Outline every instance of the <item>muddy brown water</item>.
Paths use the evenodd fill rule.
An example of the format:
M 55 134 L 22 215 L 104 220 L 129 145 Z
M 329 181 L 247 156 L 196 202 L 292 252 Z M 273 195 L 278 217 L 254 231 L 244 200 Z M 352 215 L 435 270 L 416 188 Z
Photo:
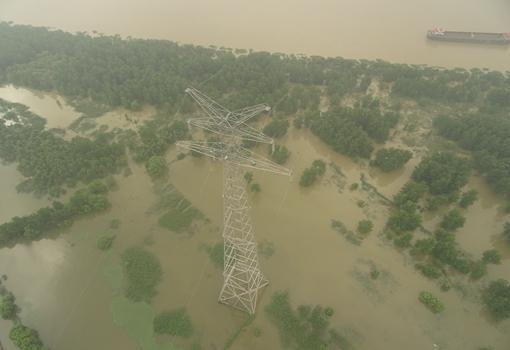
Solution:
M 334 307 L 332 326 L 341 331 L 359 349 L 434 349 L 434 343 L 441 349 L 468 349 L 490 345 L 503 350 L 510 342 L 510 321 L 495 325 L 488 320 L 476 298 L 481 285 L 496 277 L 510 278 L 510 255 L 507 244 L 496 239 L 507 217 L 500 213 L 501 202 L 480 179 L 474 176 L 469 184 L 480 192 L 480 200 L 469 209 L 466 226 L 457 233 L 461 246 L 476 257 L 487 249 L 495 247 L 503 254 L 503 264 L 489 267 L 489 277 L 474 285 L 459 278 L 458 288 L 444 293 L 434 284 L 417 273 L 412 262 L 378 235 L 387 219 L 388 208 L 376 197 L 361 190 L 349 191 L 349 185 L 360 180 L 361 173 L 386 196 L 391 198 L 410 177 L 416 158 L 402 170 L 392 174 L 383 174 L 332 151 L 307 130 L 291 130 L 281 141 L 293 152 L 287 166 L 295 171 L 292 179 L 255 172 L 255 181 L 261 184 L 262 192 L 251 196 L 257 240 L 274 244 L 274 255 L 261 258 L 261 266 L 271 283 L 262 293 L 255 321 L 235 342 L 232 349 L 279 349 L 280 343 L 278 332 L 267 319 L 263 310 L 276 290 L 289 290 L 294 305 L 316 303 Z M 161 229 L 157 224 L 157 216 L 150 213 L 158 197 L 143 167 L 130 162 L 132 175 L 117 175 L 118 190 L 111 193 L 112 209 L 106 214 L 78 221 L 57 239 L 50 239 L 0 250 L 0 274 L 8 274 L 7 287 L 14 292 L 23 311 L 21 317 L 25 323 L 39 330 L 42 338 L 52 350 L 121 349 L 134 350 L 138 348 L 132 334 L 116 325 L 112 315 L 112 290 L 104 277 L 104 269 L 109 259 L 116 259 L 125 248 L 142 244 L 149 236 L 154 243 L 145 247 L 158 255 L 165 275 L 151 306 L 157 311 L 186 306 L 196 329 L 196 339 L 200 340 L 204 349 L 221 349 L 228 337 L 243 323 L 244 315 L 216 302 L 222 281 L 221 270 L 213 266 L 201 246 L 220 242 L 222 166 L 209 160 L 189 157 L 170 166 L 169 181 L 211 220 L 209 224 L 200 226 L 193 234 L 177 234 Z M 22 178 L 13 165 L 0 165 L 0 223 L 16 215 L 25 215 L 47 204 L 47 200 L 16 194 L 13 188 Z M 354 230 L 358 221 L 368 217 L 375 222 L 374 231 L 358 247 L 330 228 L 331 219 L 341 220 L 348 228 Z M 343 175 L 339 175 L 330 167 L 319 183 L 307 189 L 299 188 L 299 174 L 317 157 L 336 165 Z M 96 248 L 96 238 L 108 230 L 109 221 L 115 218 L 121 222 L 113 250 L 105 255 Z M 436 317 L 416 300 L 421 290 L 433 291 L 446 304 L 446 311 Z M 3 321 L 0 325 L 0 339 L 7 350 L 15 350 L 7 338 L 8 324 Z M 374 265 L 382 274 L 376 281 L 370 279 L 369 272 Z M 167 156 L 169 161 L 175 158 L 178 150 L 172 149 Z M 254 326 L 263 330 L 260 337 L 254 336 Z M 363 208 L 356 205 L 361 199 L 368 204 Z M 32 107 L 30 98 L 23 102 Z
M 126 36 L 167 39 L 187 43 L 282 52 L 355 58 L 383 59 L 395 62 L 454 67 L 485 67 L 502 70 L 510 70 L 510 51 L 508 47 L 429 42 L 425 37 L 426 31 L 434 27 L 442 27 L 448 30 L 494 32 L 510 32 L 510 3 L 506 0 L 431 0 L 418 3 L 404 0 L 391 1 L 363 0 L 354 2 L 345 0 L 282 0 L 275 2 L 270 0 L 248 1 L 223 0 L 211 1 L 206 0 L 178 1 L 151 0 L 142 2 L 114 0 L 106 2 L 98 0 L 78 1 L 49 0 L 42 3 L 36 0 L 2 0 L 0 4 L 0 20 L 9 20 L 19 23 L 50 27 L 73 31 L 95 31 Z

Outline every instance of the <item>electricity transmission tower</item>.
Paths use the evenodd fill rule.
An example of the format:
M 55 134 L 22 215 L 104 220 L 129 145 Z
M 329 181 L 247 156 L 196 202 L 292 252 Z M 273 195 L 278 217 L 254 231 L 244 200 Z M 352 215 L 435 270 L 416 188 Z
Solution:
M 262 112 L 271 110 L 267 105 L 261 104 L 234 111 L 230 111 L 201 92 L 193 88 L 189 88 L 185 91 L 199 104 L 207 117 L 188 119 L 188 125 L 207 130 L 216 134 L 220 140 L 215 142 L 201 141 L 181 141 L 176 144 L 180 147 L 201 154 L 222 162 L 224 166 L 223 207 L 224 268 L 223 275 L 224 282 L 219 297 L 220 302 L 254 315 L 256 307 L 258 290 L 267 285 L 268 281 L 260 270 L 258 259 L 257 246 L 249 213 L 249 205 L 245 181 L 243 177 L 245 168 L 265 171 L 276 174 L 291 176 L 291 171 L 243 147 L 243 141 L 264 143 L 272 145 L 274 150 L 274 140 L 246 124 L 248 120 Z

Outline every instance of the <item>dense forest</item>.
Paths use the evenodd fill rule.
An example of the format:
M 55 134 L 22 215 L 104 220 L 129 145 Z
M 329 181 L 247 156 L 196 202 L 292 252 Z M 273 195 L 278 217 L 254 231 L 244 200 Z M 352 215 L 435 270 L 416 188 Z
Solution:
M 447 116 L 443 116 L 436 118 L 435 125 L 440 134 L 456 142 L 463 148 L 473 152 L 474 165 L 487 179 L 496 192 L 505 194 L 510 196 L 510 119 L 508 113 L 477 113 L 466 115 L 461 117 Z
M 72 34 L 57 30 L 20 25 L 13 25 L 3 22 L 0 26 L 0 81 L 46 90 L 55 90 L 66 96 L 88 97 L 105 104 L 135 108 L 145 103 L 173 109 L 178 106 L 186 110 L 192 108 L 190 101 L 182 99 L 184 88 L 189 85 L 199 85 L 233 107 L 248 105 L 262 101 L 290 113 L 298 109 L 316 108 L 319 102 L 317 89 L 291 88 L 297 84 L 304 86 L 325 86 L 329 96 L 334 100 L 353 90 L 365 91 L 374 78 L 386 84 L 394 84 L 393 93 L 405 97 L 424 97 L 441 101 L 486 101 L 503 106 L 507 104 L 510 87 L 510 75 L 498 72 L 488 72 L 477 69 L 467 70 L 458 68 L 450 70 L 417 65 L 393 64 L 382 61 L 352 60 L 340 58 L 307 57 L 260 52 L 237 56 L 230 50 L 183 45 L 164 40 L 123 39 L 119 36 L 92 36 L 85 33 Z M 210 78 L 221 70 L 221 74 Z

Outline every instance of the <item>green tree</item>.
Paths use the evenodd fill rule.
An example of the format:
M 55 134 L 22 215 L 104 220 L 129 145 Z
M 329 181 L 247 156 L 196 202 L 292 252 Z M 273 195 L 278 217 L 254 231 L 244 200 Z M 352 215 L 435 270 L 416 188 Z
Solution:
M 309 168 L 306 168 L 303 172 L 299 182 L 300 186 L 304 187 L 308 187 L 312 185 L 317 179 L 317 178 L 321 176 L 325 173 L 326 169 L 326 165 L 324 161 L 320 160 L 314 160 Z
M 157 178 L 161 177 L 167 173 L 168 169 L 168 167 L 165 158 L 161 156 L 153 156 L 148 159 L 148 160 L 146 164 L 146 168 L 149 175 L 153 178 Z
M 276 145 L 274 151 L 270 153 L 271 157 L 275 162 L 279 164 L 283 164 L 287 161 L 290 156 L 290 152 L 285 146 L 281 145 Z
M 263 133 L 270 137 L 277 138 L 278 138 L 286 134 L 287 130 L 289 126 L 289 121 L 286 119 L 275 118 L 263 128 Z
M 396 232 L 413 231 L 421 225 L 422 219 L 417 211 L 415 206 L 410 206 L 398 210 L 391 214 L 390 218 L 388 219 L 387 226 Z
M 19 323 L 12 328 L 9 334 L 9 337 L 16 346 L 21 350 L 48 350 L 43 344 L 39 336 L 38 332 Z
M 427 189 L 426 185 L 422 183 L 418 182 L 410 181 L 405 184 L 404 186 L 394 198 L 394 203 L 397 207 L 402 208 L 409 205 L 417 204 Z
M 482 294 L 482 299 L 491 315 L 497 320 L 502 320 L 510 317 L 510 284 L 507 280 L 499 279 L 500 280 L 493 281 L 485 288 Z
M 501 262 L 501 256 L 499 252 L 495 249 L 491 249 L 483 252 L 483 256 L 482 260 L 486 263 L 496 264 L 500 264 Z
M 440 224 L 441 228 L 452 232 L 464 226 L 465 220 L 465 219 L 461 214 L 459 210 L 455 209 L 453 209 L 448 212 L 443 218 L 443 219 Z
M 473 189 L 463 193 L 459 202 L 460 207 L 465 209 L 472 205 L 478 198 L 478 192 Z
M 458 190 L 466 184 L 470 175 L 470 164 L 468 160 L 459 157 L 450 152 L 436 152 L 423 159 L 413 172 L 412 177 L 415 181 L 426 183 L 431 194 L 449 194 Z
M 385 172 L 390 172 L 396 170 L 400 168 L 409 161 L 412 157 L 412 152 L 405 150 L 394 148 L 385 148 L 378 151 L 374 160 L 371 164 L 378 167 Z
M 8 292 L 7 291 L 4 295 L 0 295 L 0 315 L 2 319 L 9 320 L 14 320 L 17 316 L 17 314 L 19 310 L 15 302 L 15 298 L 13 294 Z
M 416 241 L 411 252 L 414 255 L 429 255 L 433 250 L 436 243 L 434 239 L 432 238 L 427 238 L 423 239 L 420 239 Z

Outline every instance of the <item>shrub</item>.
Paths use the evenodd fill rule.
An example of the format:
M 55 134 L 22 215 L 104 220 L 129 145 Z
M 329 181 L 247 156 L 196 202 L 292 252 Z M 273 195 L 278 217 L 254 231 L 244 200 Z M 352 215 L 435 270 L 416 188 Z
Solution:
M 373 228 L 373 224 L 372 221 L 368 220 L 360 220 L 357 227 L 357 231 L 361 234 L 365 235 L 371 232 Z
M 435 265 L 431 263 L 428 263 L 424 264 L 416 264 L 415 266 L 421 273 L 427 277 L 432 279 L 436 279 L 440 277 L 441 275 L 441 270 Z
M 478 262 L 473 262 L 471 266 L 471 272 L 470 276 L 473 280 L 477 280 L 483 277 L 483 276 L 487 274 L 486 262 L 482 261 L 476 261 Z
M 491 249 L 484 252 L 482 260 L 486 263 L 499 264 L 501 263 L 501 256 L 497 250 L 495 249 Z
M 321 306 L 301 305 L 295 310 L 291 307 L 288 292 L 278 292 L 273 295 L 270 303 L 266 306 L 265 310 L 271 322 L 278 328 L 283 344 L 283 348 L 290 348 L 302 350 L 336 348 L 336 338 L 330 334 L 335 331 L 329 328 L 329 317 L 333 314 L 333 310 L 329 308 L 322 308 Z
M 249 185 L 252 182 L 253 178 L 253 173 L 249 172 L 246 172 L 244 175 L 245 182 L 246 181 Z
M 250 187 L 250 191 L 254 193 L 258 193 L 261 192 L 261 188 L 260 184 L 256 183 L 253 183 Z
M 510 221 L 509 223 L 505 223 L 504 229 L 503 231 L 503 235 L 510 243 Z
M 443 311 L 444 310 L 444 306 L 442 302 L 431 293 L 426 291 L 422 291 L 419 295 L 419 298 L 420 302 L 424 304 L 428 309 L 434 313 L 439 313 Z

